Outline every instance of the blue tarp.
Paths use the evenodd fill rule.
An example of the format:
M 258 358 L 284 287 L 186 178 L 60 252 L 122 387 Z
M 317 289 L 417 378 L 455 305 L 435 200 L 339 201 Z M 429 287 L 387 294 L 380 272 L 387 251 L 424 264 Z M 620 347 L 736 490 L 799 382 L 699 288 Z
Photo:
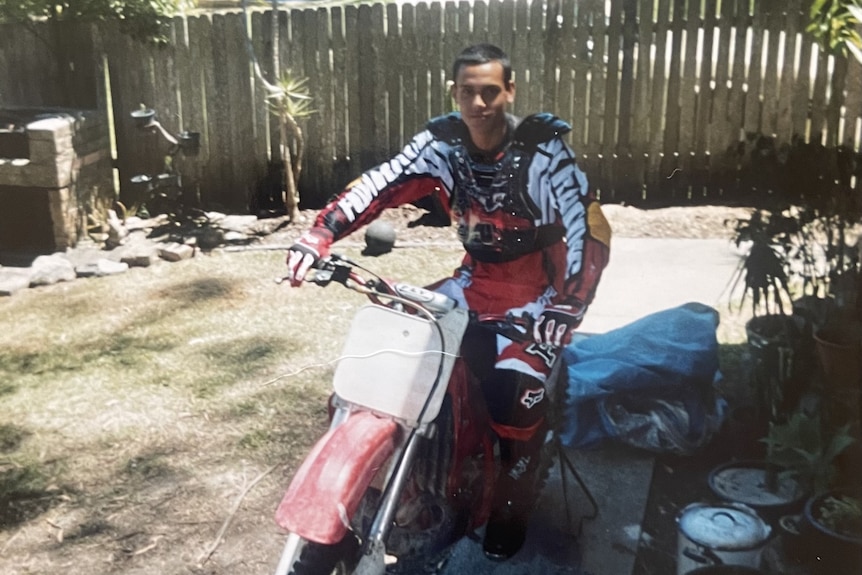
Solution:
M 561 437 L 564 444 L 571 447 L 591 447 L 607 439 L 614 439 L 656 452 L 691 453 L 704 445 L 721 424 L 725 403 L 715 395 L 714 384 L 719 376 L 718 344 L 715 336 L 719 315 L 714 308 L 698 303 L 689 303 L 684 305 L 652 314 L 611 332 L 579 339 L 566 348 L 563 354 L 568 376 L 564 421 Z

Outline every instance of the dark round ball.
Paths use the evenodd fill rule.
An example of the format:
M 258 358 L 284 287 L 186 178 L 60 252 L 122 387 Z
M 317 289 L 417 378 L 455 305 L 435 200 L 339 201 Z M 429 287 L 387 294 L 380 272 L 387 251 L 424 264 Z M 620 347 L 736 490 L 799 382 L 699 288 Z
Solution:
M 372 222 L 367 228 L 365 235 L 366 248 L 363 252 L 367 255 L 380 255 L 391 251 L 394 246 L 396 239 L 396 233 L 394 228 L 390 223 L 380 220 Z

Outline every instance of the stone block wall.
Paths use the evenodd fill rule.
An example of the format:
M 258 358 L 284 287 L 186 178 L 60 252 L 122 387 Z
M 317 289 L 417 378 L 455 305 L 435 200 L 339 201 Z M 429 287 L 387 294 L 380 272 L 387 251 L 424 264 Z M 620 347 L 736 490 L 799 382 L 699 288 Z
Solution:
M 73 247 L 86 234 L 88 214 L 103 220 L 105 210 L 112 205 L 115 196 L 108 124 L 105 114 L 94 111 L 34 111 L 33 119 L 26 124 L 27 157 L 0 158 L 0 253 L 48 253 Z

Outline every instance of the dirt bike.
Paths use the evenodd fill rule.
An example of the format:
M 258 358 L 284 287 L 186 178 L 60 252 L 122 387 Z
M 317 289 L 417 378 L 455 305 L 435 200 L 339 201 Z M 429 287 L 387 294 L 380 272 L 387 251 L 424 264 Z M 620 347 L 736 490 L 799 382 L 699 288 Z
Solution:
M 530 332 L 527 319 L 495 315 L 476 316 L 457 306 L 455 300 L 424 288 L 385 280 L 346 258 L 334 256 L 317 264 L 310 281 L 323 287 L 334 282 L 366 295 L 372 302 L 360 308 L 354 318 L 333 378 L 334 393 L 330 396 L 330 428 L 313 448 L 295 474 L 276 512 L 276 523 L 290 533 L 276 571 L 277 575 L 327 575 L 334 573 L 365 575 L 434 573 L 445 563 L 455 542 L 482 526 L 488 519 L 498 465 L 495 455 L 495 440 L 478 380 L 458 354 L 464 332 L 471 322 L 513 339 L 525 339 Z M 554 442 L 549 440 L 542 456 L 544 473 L 537 474 L 541 483 L 550 467 Z M 569 461 L 570 471 L 594 503 Z M 357 269 L 375 276 L 369 281 L 360 276 Z M 548 381 L 556 381 L 556 369 Z M 548 397 L 555 393 L 549 385 Z

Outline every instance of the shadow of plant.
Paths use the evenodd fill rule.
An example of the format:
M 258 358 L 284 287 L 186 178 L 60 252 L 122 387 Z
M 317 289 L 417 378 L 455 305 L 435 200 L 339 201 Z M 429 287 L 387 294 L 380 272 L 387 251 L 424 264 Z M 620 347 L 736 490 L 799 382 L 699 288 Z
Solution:
M 0 528 L 5 528 L 20 524 L 42 513 L 53 506 L 55 499 L 47 489 L 45 479 L 41 472 L 36 467 L 14 467 L 0 472 Z
M 199 303 L 203 300 L 207 300 L 231 298 L 234 294 L 236 288 L 231 281 L 221 278 L 200 278 L 187 283 L 173 285 L 158 292 L 158 296 L 181 305 L 186 305 Z
M 0 453 L 10 453 L 16 451 L 25 438 L 31 434 L 25 429 L 15 425 L 9 424 L 0 424 Z
M 293 353 L 290 342 L 281 338 L 250 337 L 213 343 L 197 351 L 218 368 L 212 370 L 208 377 L 197 382 L 196 390 L 199 395 L 205 396 L 222 386 L 233 384 L 239 379 L 247 379 L 262 370 L 268 369 L 271 363 L 269 359 L 277 355 L 287 357 Z

